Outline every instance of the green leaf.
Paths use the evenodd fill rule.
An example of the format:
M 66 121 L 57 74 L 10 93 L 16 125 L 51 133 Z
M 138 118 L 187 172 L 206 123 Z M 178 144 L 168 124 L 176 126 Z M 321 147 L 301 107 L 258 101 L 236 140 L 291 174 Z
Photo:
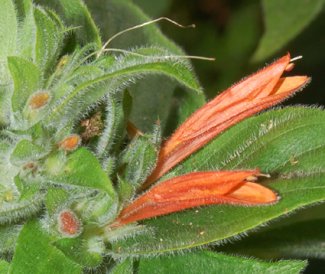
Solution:
M 267 0 L 262 0 L 263 5 L 265 25 L 265 32 L 260 42 L 260 44 L 252 59 L 254 62 L 261 61 L 271 56 L 291 40 L 294 38 L 308 26 L 311 21 L 321 12 L 324 1 L 322 0 L 286 0 L 288 1 L 276 0 L 269 1 Z
M 8 273 L 10 265 L 9 263 L 3 260 L 0 260 L 0 273 Z
M 12 55 L 15 53 L 17 38 L 17 22 L 15 8 L 11 0 L 3 0 L 1 4 L 0 19 L 0 26 L 1 24 L 0 35 L 1 42 L 0 49 L 0 53 L 1 67 L 6 66 L 2 63 L 8 58 L 6 57 Z
M 250 118 L 238 124 L 219 136 L 199 151 L 186 160 L 171 173 L 177 175 L 189 172 L 194 169 L 202 171 L 203 170 L 237 169 L 260 168 L 262 172 L 270 173 L 275 175 L 292 172 L 300 172 L 309 173 L 317 170 L 321 171 L 325 164 L 322 154 L 324 145 L 325 125 L 324 120 L 325 116 L 325 112 L 319 109 L 296 107 L 291 107 L 267 112 L 255 117 Z
M 76 119 L 89 108 L 89 106 L 99 101 L 107 93 L 119 91 L 130 85 L 132 81 L 134 81 L 147 74 L 164 74 L 174 79 L 186 87 L 200 93 L 202 92 L 199 85 L 191 71 L 187 62 L 177 56 L 174 56 L 169 52 L 163 49 L 150 47 L 151 48 L 141 48 L 133 50 L 118 57 L 114 63 L 100 76 L 82 83 L 70 92 L 68 91 L 65 97 L 57 102 L 52 108 L 48 118 L 43 123 L 57 127 L 69 121 L 62 121 L 62 117 L 69 117 L 73 121 Z
M 92 18 L 85 4 L 80 0 L 60 0 L 60 5 L 61 5 L 66 22 L 70 25 L 80 28 L 76 30 L 77 40 L 78 44 L 95 43 L 99 47 L 101 47 L 101 40 L 100 36 L 99 31 Z
M 112 184 L 110 180 L 102 169 L 96 157 L 90 152 L 85 148 L 79 148 L 68 156 L 67 159 L 59 173 L 55 176 L 53 176 L 53 179 L 64 184 L 68 184 L 102 190 L 109 194 L 113 199 L 116 195 L 113 188 Z
M 58 208 L 63 204 L 64 204 L 67 199 L 68 199 L 69 195 L 64 189 L 56 188 L 49 188 L 46 195 L 45 204 L 49 215 L 52 216 L 56 214 L 57 208 Z
M 122 170 L 120 173 L 121 177 L 124 181 L 129 182 L 132 186 L 135 191 L 145 180 L 148 177 L 155 166 L 160 142 L 160 128 L 156 128 L 158 129 L 152 135 L 146 134 L 148 135 L 139 136 L 133 139 L 123 153 L 120 160 L 120 169 Z
M 58 155 L 47 161 L 46 165 L 47 172 L 46 177 L 52 182 L 58 183 L 62 185 L 71 185 L 84 187 L 88 190 L 101 190 L 96 197 L 88 198 L 89 206 L 86 201 L 83 210 L 87 218 L 93 218 L 93 213 L 100 223 L 103 217 L 106 221 L 115 217 L 117 208 L 117 195 L 112 185 L 112 183 L 103 169 L 95 156 L 85 148 L 80 148 L 68 156 L 66 160 L 62 163 L 63 158 Z M 53 166 L 60 165 L 57 167 Z
M 18 57 L 8 57 L 8 64 L 14 84 L 14 92 L 11 99 L 12 103 L 12 108 L 14 112 L 18 111 L 22 111 L 26 104 L 31 94 L 39 90 L 41 86 L 41 73 L 37 66 L 30 61 L 23 58 Z
M 133 268 L 133 259 L 129 258 L 122 261 L 123 262 L 119 262 L 110 270 L 110 274 L 132 274 L 134 273 Z M 151 273 L 156 273 L 154 272 L 153 272 Z
M 325 237 L 325 230 L 324 232 L 325 223 L 325 219 L 318 219 L 295 223 L 288 225 L 265 230 L 261 232 L 252 234 L 249 238 L 246 238 L 236 243 L 222 247 L 219 250 L 239 254 L 245 254 L 245 256 L 253 256 L 263 258 L 302 258 L 325 258 L 325 249 L 324 245 Z
M 129 91 L 133 98 L 133 106 L 130 119 L 138 128 L 144 132 L 150 132 L 154 123 L 159 119 L 163 133 L 167 124 L 167 120 L 170 116 L 171 107 L 169 107 L 173 102 L 173 94 L 177 84 L 167 80 L 166 76 L 160 75 L 145 76 L 142 81 L 137 81 L 136 84 L 129 87 Z M 121 31 L 139 24 L 152 20 L 147 16 L 135 5 L 131 1 L 105 0 L 105 4 L 100 0 L 88 0 L 87 3 L 90 9 L 94 11 L 94 17 L 97 23 L 101 28 L 103 38 L 106 39 Z M 155 23 L 148 26 L 135 30 L 130 31 L 113 40 L 107 48 L 128 49 L 150 45 L 154 47 L 158 47 L 168 49 L 168 52 L 178 55 L 185 55 L 185 53 L 162 33 Z M 155 3 L 155 7 L 161 3 Z M 162 24 L 170 24 L 167 21 Z M 193 78 L 195 79 L 193 72 L 191 72 Z
M 57 248 L 61 250 L 66 256 L 77 263 L 86 267 L 93 268 L 99 266 L 103 259 L 102 253 L 104 250 L 104 246 L 100 238 L 95 238 L 95 237 L 88 239 L 82 236 L 77 238 L 68 238 L 57 240 L 54 244 Z
M 1 225 L 0 228 L 0 254 L 12 254 L 14 250 L 18 236 L 23 226 L 19 225 L 15 225 L 9 224 L 11 225 Z M 1 270 L 0 273 L 2 273 Z
M 48 151 L 43 147 L 32 143 L 31 141 L 24 139 L 23 139 L 16 145 L 11 155 L 10 160 L 12 163 L 16 164 L 20 164 L 25 163 L 29 161 L 33 161 L 37 160 L 46 155 Z
M 120 146 L 123 141 L 123 135 L 125 134 L 126 122 L 127 118 L 123 110 L 123 93 L 116 94 L 108 93 L 105 99 L 106 109 L 104 125 L 103 124 L 104 128 L 101 133 L 96 146 L 96 153 L 99 158 L 103 159 L 113 155 L 115 151 L 119 149 Z
M 92 18 L 86 6 L 83 1 L 79 0 L 47 0 L 46 4 L 58 11 L 58 13 L 62 16 L 65 21 L 66 25 L 78 28 L 74 32 L 76 36 L 76 45 L 83 45 L 89 43 L 93 43 L 97 44 L 97 47 L 101 47 L 101 41 L 99 31 Z
M 33 5 L 32 0 L 15 0 L 15 5 L 17 9 L 17 12 L 19 20 L 19 26 L 18 31 L 19 43 L 17 43 L 17 49 L 18 55 L 27 59 L 34 60 L 36 41 L 36 26 L 34 16 L 34 9 Z
M 44 10 L 40 8 L 34 8 L 34 16 L 37 29 L 36 34 L 36 52 L 35 54 L 36 62 L 40 68 L 41 68 L 45 75 L 52 70 L 56 62 L 62 46 L 64 35 L 64 29 L 62 24 L 56 15 L 52 12 Z
M 281 197 L 280 201 L 274 205 L 249 207 L 225 205 L 208 206 L 194 209 L 149 220 L 144 222 L 153 231 L 115 242 L 112 250 L 118 254 L 146 254 L 186 248 L 223 240 L 238 235 L 294 210 L 316 202 L 325 200 L 325 163 L 324 158 L 325 112 L 319 109 L 309 109 L 298 107 L 267 112 L 259 116 L 248 119 L 231 128 L 191 157 L 168 175 L 170 177 L 185 173 L 191 170 L 246 169 L 259 167 L 262 172 L 271 173 L 271 180 L 266 181 L 267 186 L 275 190 Z M 138 243 L 147 243 L 142 245 Z
M 156 5 L 152 5 L 152 2 L 149 2 L 145 0 L 134 0 L 136 1 L 132 1 L 138 6 L 141 7 L 141 8 L 145 13 L 154 18 L 157 17 L 162 16 L 167 13 L 172 3 L 172 1 L 170 0 L 164 0 L 158 1 L 154 4 Z
M 15 184 L 18 190 L 20 195 L 19 199 L 20 201 L 24 201 L 31 200 L 36 197 L 38 192 L 40 192 L 40 188 L 41 188 L 39 183 L 32 180 L 35 178 L 31 179 L 29 178 L 25 180 L 21 178 L 22 177 L 24 177 L 23 175 L 20 177 L 21 176 L 17 175 L 14 180 L 15 180 Z
M 100 27 L 103 39 L 107 39 L 115 34 L 128 28 L 152 20 L 147 16 L 134 4 L 130 1 L 112 0 L 85 0 L 90 10 L 93 11 L 94 17 L 96 22 Z M 177 54 L 181 54 L 184 52 L 170 40 L 162 34 L 158 27 L 154 25 L 150 25 L 143 28 L 129 32 L 112 41 L 110 48 L 128 49 L 140 46 L 149 45 L 161 46 Z
M 189 274 L 214 273 L 222 273 L 226 274 L 235 273 L 241 273 L 245 274 L 256 273 L 256 274 L 263 273 L 273 274 L 278 273 L 280 274 L 285 273 L 296 274 L 301 273 L 307 265 L 306 261 L 291 261 L 265 262 L 249 258 L 243 258 L 221 254 L 204 251 L 199 251 L 201 252 L 186 253 L 182 255 L 170 256 L 161 256 L 156 258 L 140 259 L 138 273 L 141 274 L 153 273 L 158 274 L 170 273 Z
M 28 194 L 34 194 L 27 199 L 24 197 L 14 197 L 15 200 L 6 199 L 8 200 L 3 202 L 1 196 L 0 219 L 0 225 L 3 224 L 12 223 L 22 219 L 23 218 L 27 218 L 32 216 L 41 209 L 44 195 L 41 193 L 35 193 L 34 189 L 36 188 L 32 187 L 32 193 L 25 193 Z M 21 201 L 20 198 L 24 198 Z
M 50 244 L 51 240 L 38 222 L 33 220 L 25 224 L 23 229 L 20 234 L 17 243 L 16 248 L 12 262 L 10 266 L 10 273 L 49 273 L 49 269 L 52 274 L 56 273 L 61 274 L 82 273 L 81 267 L 69 259 L 65 257 L 63 253 Z
M 0 42 L 1 40 L 0 49 L 0 108 L 0 125 L 7 125 L 10 111 L 10 98 L 12 94 L 11 92 L 9 71 L 7 65 L 7 56 L 14 55 L 16 49 L 17 35 L 17 22 L 15 8 L 11 0 L 4 0 L 1 2 L 0 21 Z

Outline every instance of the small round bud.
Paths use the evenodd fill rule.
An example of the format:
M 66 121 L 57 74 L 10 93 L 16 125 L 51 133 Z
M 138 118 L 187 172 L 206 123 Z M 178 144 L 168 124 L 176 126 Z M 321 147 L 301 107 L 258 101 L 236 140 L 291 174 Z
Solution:
M 80 145 L 81 139 L 79 135 L 75 134 L 74 134 L 65 138 L 58 144 L 59 148 L 60 148 L 66 151 L 70 151 L 74 150 Z
M 65 209 L 60 212 L 58 216 L 58 228 L 59 232 L 69 237 L 74 237 L 78 236 L 81 232 L 82 228 L 82 225 L 80 221 L 74 212 L 68 209 Z
M 48 103 L 50 98 L 50 94 L 46 91 L 40 91 L 31 95 L 30 99 L 29 100 L 29 107 L 32 109 L 38 109 L 42 107 Z

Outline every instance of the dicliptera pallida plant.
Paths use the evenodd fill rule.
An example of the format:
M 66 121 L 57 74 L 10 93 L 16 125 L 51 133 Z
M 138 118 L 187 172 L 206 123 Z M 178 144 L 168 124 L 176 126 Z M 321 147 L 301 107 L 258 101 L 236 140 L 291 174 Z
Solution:
M 5 0 L 1 11 L 3 20 L 1 50 L 1 111 L 0 212 L 1 268 L 10 273 L 80 273 L 84 271 L 120 273 L 133 273 L 134 268 L 140 273 L 150 273 L 151 267 L 157 265 L 157 259 L 149 255 L 163 254 L 175 250 L 184 250 L 233 237 L 302 206 L 324 200 L 325 194 L 322 188 L 324 180 L 322 155 L 312 152 L 324 146 L 324 112 L 318 109 L 288 108 L 273 111 L 248 119 L 224 132 L 228 128 L 248 117 L 280 102 L 304 86 L 309 80 L 307 76 L 280 77 L 294 65 L 287 55 L 227 90 L 199 109 L 182 124 L 169 139 L 162 141 L 160 124 L 153 125 L 151 131 L 143 133 L 130 123 L 132 100 L 127 88 L 144 76 L 158 73 L 168 76 L 198 95 L 202 92 L 188 61 L 171 49 L 152 45 L 128 50 L 104 50 L 98 31 L 83 3 L 79 1 L 59 1 L 60 18 L 54 10 L 25 1 Z M 271 263 L 205 251 L 194 251 L 171 259 L 182 268 L 184 261 L 201 261 L 194 268 L 197 273 L 205 272 L 204 263 L 217 268 L 228 260 L 228 271 L 233 264 L 249 269 L 252 265 L 261 271 L 270 268 L 280 271 L 285 267 L 294 273 L 304 267 L 304 261 L 292 261 Z M 159 257 L 159 263 L 167 267 L 170 257 Z M 254 182 L 264 176 L 264 185 Z

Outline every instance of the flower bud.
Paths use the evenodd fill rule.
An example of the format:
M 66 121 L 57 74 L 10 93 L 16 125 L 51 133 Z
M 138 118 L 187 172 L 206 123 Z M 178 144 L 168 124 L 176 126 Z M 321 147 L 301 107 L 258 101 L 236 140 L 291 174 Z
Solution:
M 58 216 L 58 228 L 59 232 L 69 237 L 74 237 L 78 236 L 81 232 L 82 228 L 82 225 L 80 221 L 74 212 L 68 209 L 65 209 L 60 212 Z
M 28 104 L 31 109 L 38 109 L 44 106 L 48 103 L 50 98 L 50 94 L 46 91 L 40 91 L 31 95 L 30 99 Z
M 66 151 L 71 151 L 76 149 L 79 145 L 81 141 L 81 140 L 80 136 L 76 134 L 73 134 L 65 138 L 58 144 L 59 148 L 60 148 Z

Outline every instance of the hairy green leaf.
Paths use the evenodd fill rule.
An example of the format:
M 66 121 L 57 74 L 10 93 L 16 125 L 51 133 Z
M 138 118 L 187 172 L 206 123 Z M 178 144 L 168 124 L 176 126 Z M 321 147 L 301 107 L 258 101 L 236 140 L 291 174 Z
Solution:
M 157 128 L 155 133 L 136 137 L 132 141 L 122 154 L 119 165 L 121 170 L 120 173 L 122 179 L 127 182 L 131 184 L 135 191 L 145 180 L 149 176 L 155 165 L 160 143 L 160 128 Z
M 190 274 L 213 273 L 222 273 L 226 274 L 235 273 L 252 274 L 250 273 L 258 274 L 262 273 L 269 274 L 280 274 L 285 273 L 296 274 L 300 273 L 306 266 L 306 261 L 296 261 L 292 260 L 273 262 L 265 262 L 250 258 L 244 258 L 220 254 L 204 251 L 200 251 L 201 252 L 186 253 L 182 255 L 168 256 L 169 257 L 163 256 L 156 258 L 140 259 L 138 274 L 146 274 L 153 273 L 160 274 L 169 273 Z
M 21 57 L 28 59 L 35 60 L 36 32 L 36 26 L 34 16 L 34 9 L 33 5 L 32 0 L 15 0 L 15 5 L 17 9 L 17 13 L 19 20 L 19 26 L 18 31 L 19 43 L 17 43 L 17 51 Z
M 0 273 L 8 273 L 10 264 L 6 261 L 2 260 L 0 260 Z
M 172 55 L 169 51 L 151 47 L 149 48 L 139 48 L 119 56 L 103 74 L 88 81 L 84 81 L 74 89 L 70 91 L 61 99 L 54 104 L 48 117 L 44 123 L 57 126 L 68 121 L 62 120 L 62 116 L 68 118 L 73 121 L 77 118 L 89 108 L 89 106 L 99 101 L 105 94 L 119 91 L 129 85 L 134 81 L 144 75 L 157 73 L 166 75 L 177 81 L 184 86 L 200 93 L 202 92 L 199 85 L 191 72 L 187 62 L 177 56 Z
M 44 194 L 38 192 L 38 188 L 37 185 L 31 184 L 30 181 L 28 186 L 22 187 L 21 184 L 16 186 L 20 192 L 18 193 L 14 190 L 14 186 L 10 186 L 12 188 L 4 187 L 4 185 L 0 185 L 0 225 L 15 222 L 19 220 L 33 216 L 41 209 L 44 196 Z M 17 181 L 18 176 L 15 180 Z
M 81 236 L 77 238 L 66 238 L 55 241 L 54 245 L 59 249 L 70 259 L 85 267 L 93 268 L 98 266 L 103 260 L 102 253 L 104 249 L 104 245 L 99 237 L 95 237 L 88 239 Z
M 92 18 L 88 10 L 83 1 L 79 0 L 60 0 L 58 1 L 54 0 L 50 0 L 45 4 L 50 5 L 59 10 L 60 14 L 62 14 L 65 20 L 67 25 L 78 28 L 74 32 L 76 33 L 77 39 L 77 45 L 83 45 L 87 43 L 96 43 L 99 48 L 101 45 L 101 41 L 99 31 Z
M 45 156 L 47 152 L 44 147 L 34 144 L 30 141 L 25 139 L 18 142 L 18 143 L 15 148 L 11 155 L 10 160 L 12 163 L 19 164 L 25 163 L 25 162 L 37 160 L 43 156 Z
M 121 262 L 119 262 L 110 270 L 110 274 L 132 274 L 134 273 L 133 268 L 133 260 L 131 258 L 127 258 L 129 259 L 126 259 Z
M 113 200 L 116 195 L 111 182 L 101 167 L 100 164 L 95 156 L 85 148 L 80 148 L 69 155 L 66 160 L 58 174 L 54 175 L 53 179 L 58 182 L 67 183 L 74 185 L 81 186 L 89 188 L 98 189 L 102 190 L 106 192 L 110 195 Z M 57 160 L 60 161 L 60 159 Z
M 7 56 L 13 55 L 16 49 L 17 35 L 17 22 L 15 8 L 11 0 L 5 0 L 1 2 L 0 21 L 0 42 L 1 40 L 0 49 L 0 108 L 0 125 L 7 125 L 9 121 L 10 112 L 11 108 L 10 109 L 11 86 L 7 64 Z
M 153 230 L 144 235 L 140 235 L 114 243 L 113 250 L 119 254 L 140 254 L 162 252 L 170 250 L 181 249 L 223 240 L 235 236 L 294 210 L 325 199 L 325 167 L 324 156 L 325 112 L 319 109 L 287 108 L 280 110 L 267 112 L 259 116 L 248 119 L 228 130 L 190 158 L 170 173 L 169 177 L 189 172 L 189 170 L 245 169 L 259 167 L 262 172 L 267 172 L 271 174 L 271 180 L 266 181 L 267 186 L 275 190 L 281 198 L 279 202 L 274 205 L 249 207 L 225 205 L 207 206 L 169 215 L 143 222 Z M 145 242 L 145 245 L 138 245 Z
M 21 113 L 25 106 L 30 95 L 35 92 L 39 90 L 41 86 L 41 73 L 37 66 L 30 61 L 26 59 L 14 56 L 16 57 L 8 57 L 8 64 L 14 84 L 14 92 L 11 100 L 12 108 L 14 112 L 20 111 Z
M 17 239 L 22 227 L 21 225 L 3 225 L 1 226 L 0 227 L 0 256 L 6 254 L 12 254 L 14 250 Z M 2 273 L 1 270 L 0 273 Z
M 25 224 L 23 229 L 19 235 L 14 256 L 10 268 L 10 273 L 49 273 L 49 269 L 52 274 L 61 274 L 82 273 L 81 267 L 69 259 L 59 250 L 52 245 L 51 244 L 51 239 L 42 228 L 40 224 L 37 221 L 33 220 Z
M 17 22 L 15 8 L 13 2 L 10 0 L 3 0 L 1 4 L 0 19 L 0 26 L 1 24 L 0 35 L 1 40 L 0 51 L 1 69 L 2 71 L 5 65 L 4 63 L 7 57 L 15 53 L 17 38 Z
M 106 158 L 110 155 L 114 154 L 114 147 L 116 151 L 121 144 L 123 140 L 123 136 L 125 133 L 126 122 L 127 118 L 123 110 L 123 93 L 113 94 L 109 93 L 105 98 L 105 102 L 106 106 L 105 111 L 105 121 L 103 127 L 104 127 L 101 133 L 96 146 L 96 152 L 97 156 L 101 159 Z
M 43 75 L 47 75 L 53 68 L 57 60 L 60 51 L 62 46 L 64 35 L 64 28 L 60 20 L 53 12 L 49 11 L 39 8 L 34 8 L 34 16 L 37 29 L 36 34 L 36 55 L 35 53 L 36 62 L 41 69 L 42 69 Z

